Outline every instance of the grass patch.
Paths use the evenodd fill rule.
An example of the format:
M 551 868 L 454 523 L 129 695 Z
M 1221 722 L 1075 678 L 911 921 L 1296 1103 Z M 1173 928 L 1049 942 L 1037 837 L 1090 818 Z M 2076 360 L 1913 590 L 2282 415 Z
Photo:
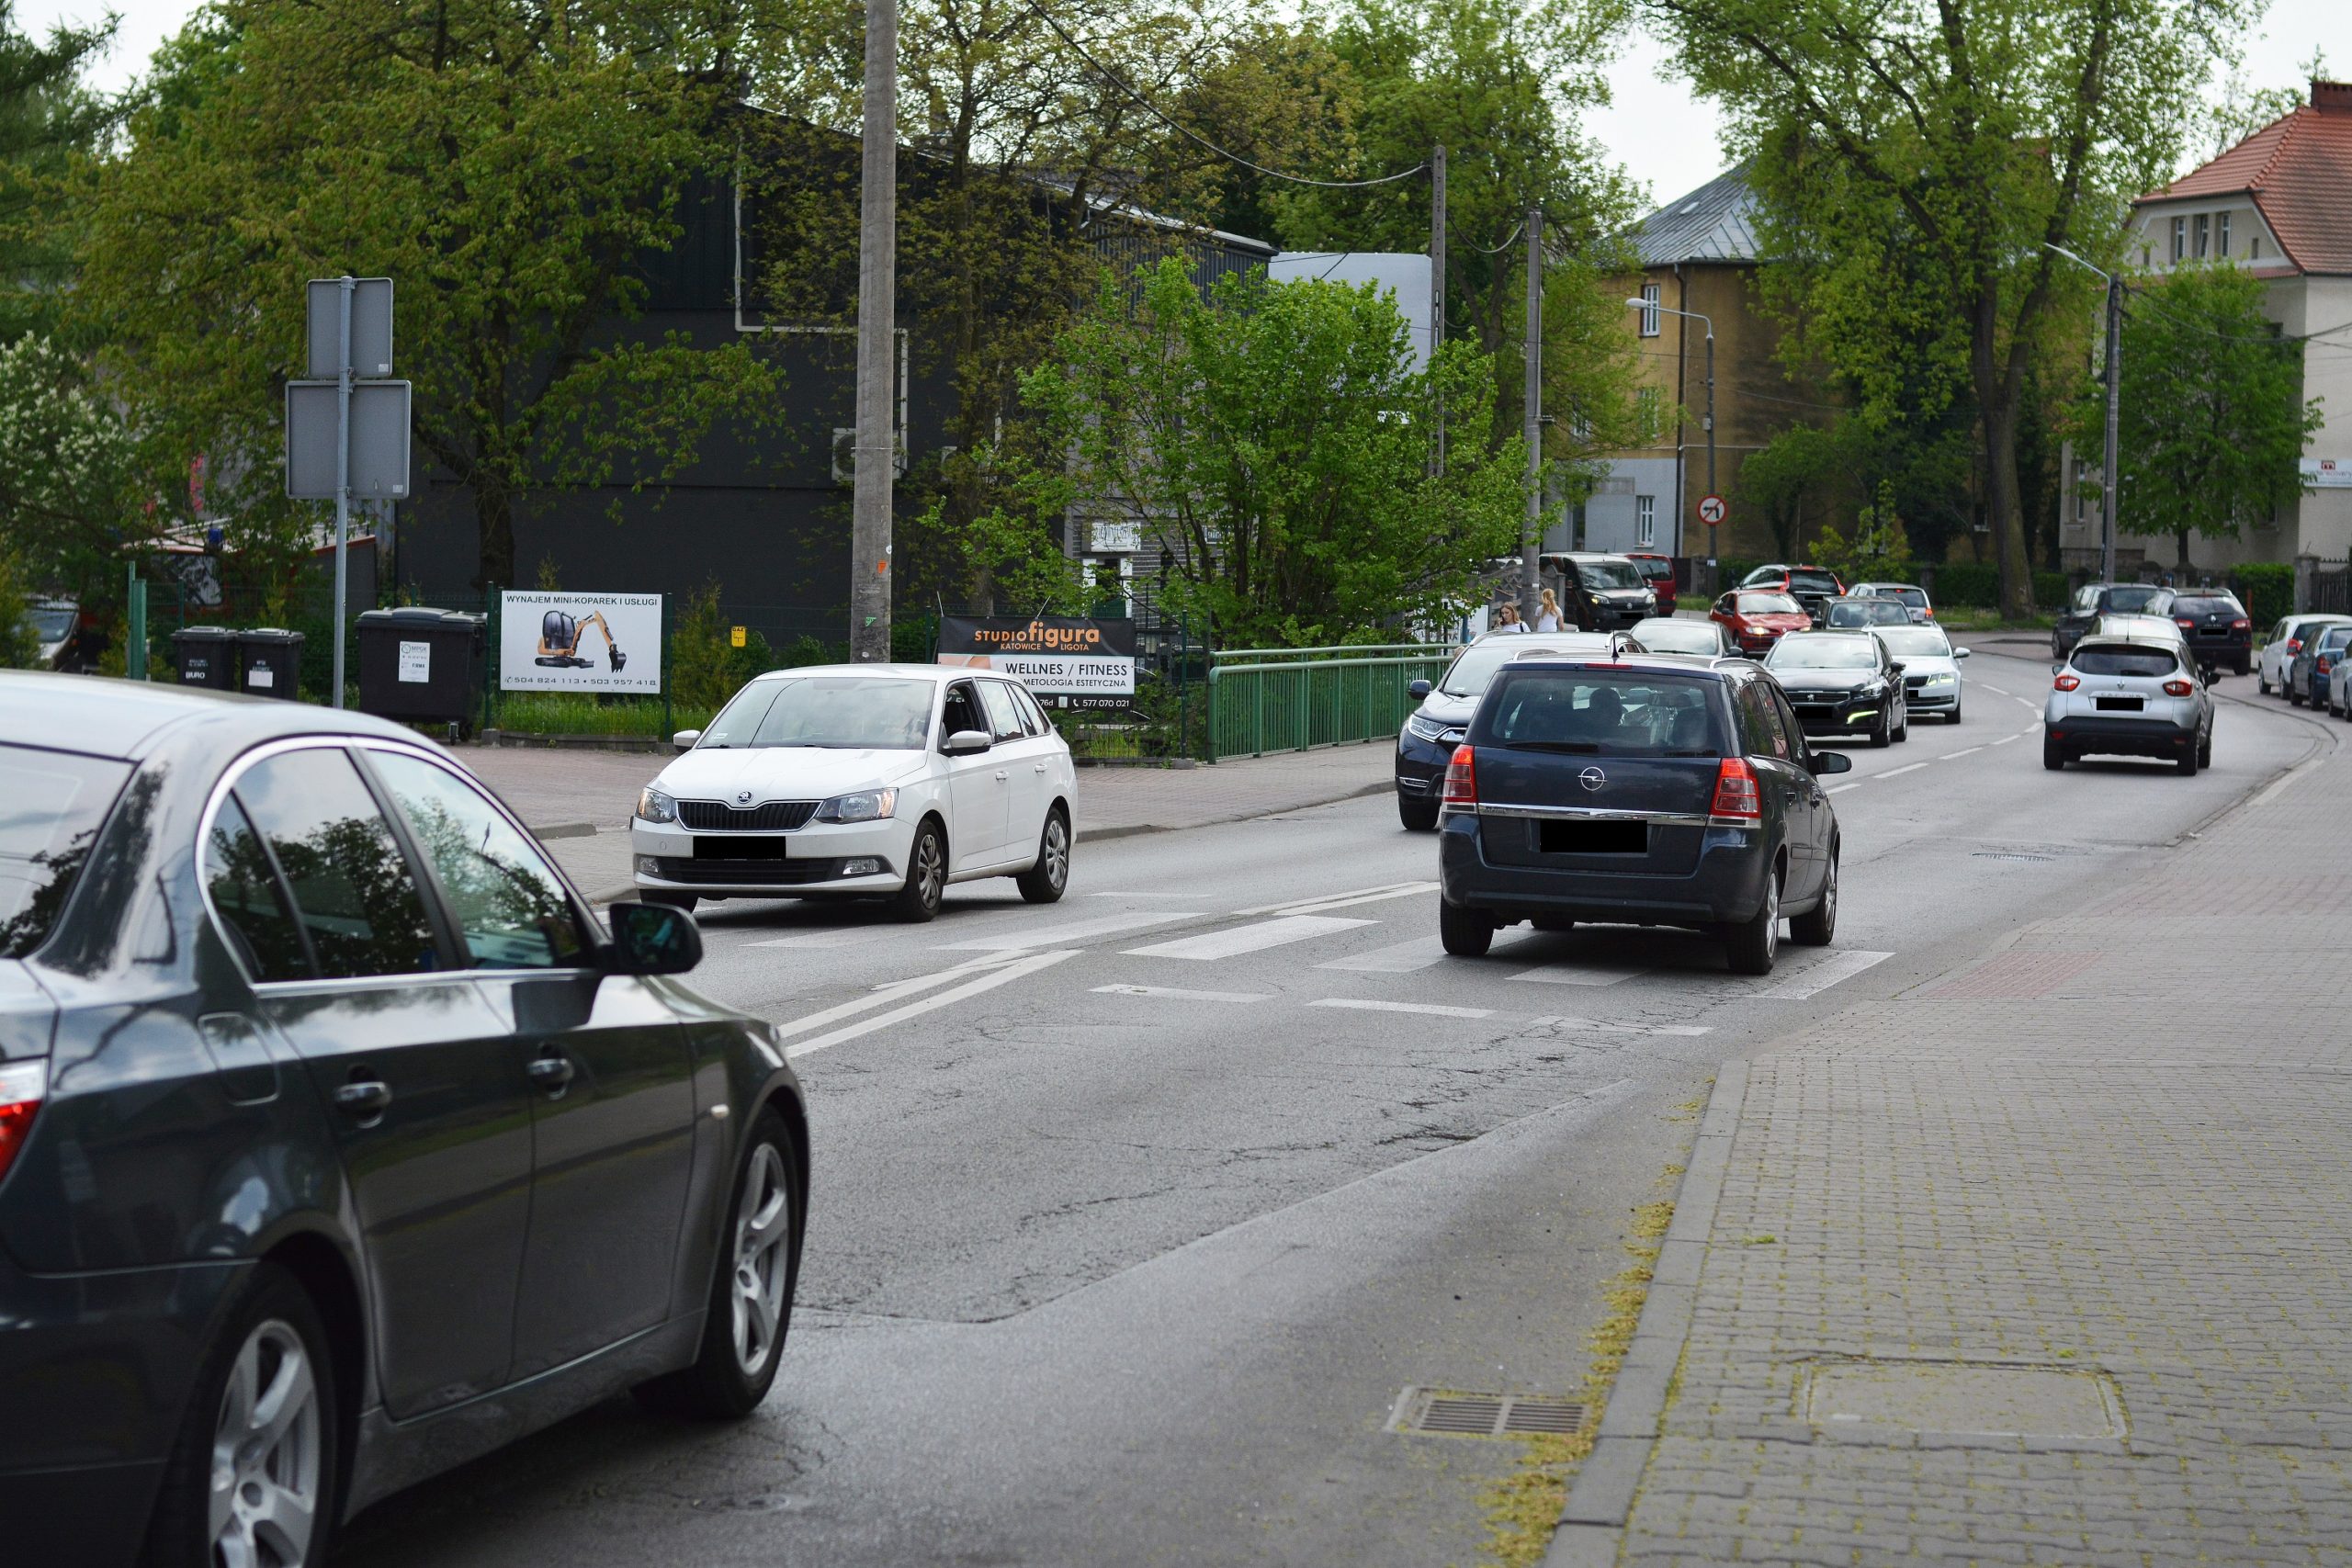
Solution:
M 2048 630 L 2054 626 L 2055 613 L 2038 613 L 2022 620 L 2006 618 L 1998 610 L 1971 606 L 1954 606 L 1938 605 L 1935 619 L 1949 633 L 1961 631 Z
M 494 724 L 503 731 L 532 734 L 590 735 L 660 739 L 675 729 L 700 728 L 707 724 L 709 713 L 680 707 L 672 709 L 669 729 L 663 726 L 663 705 L 659 698 L 619 698 L 605 703 L 590 693 L 518 693 L 502 694 L 493 705 Z

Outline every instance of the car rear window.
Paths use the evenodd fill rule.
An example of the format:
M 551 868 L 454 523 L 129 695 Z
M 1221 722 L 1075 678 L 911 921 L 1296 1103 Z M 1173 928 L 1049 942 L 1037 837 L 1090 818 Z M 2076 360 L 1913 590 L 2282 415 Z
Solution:
M 1470 739 L 1473 745 L 1611 756 L 1718 755 L 1723 751 L 1717 711 L 1710 694 L 1717 682 L 1656 671 L 1622 670 L 1509 670 L 1503 672 L 1478 709 Z
M 2106 596 L 2107 608 L 2119 613 L 2146 613 L 2162 598 L 2169 598 L 2171 591 L 2154 584 L 2119 587 L 2109 590 Z
M 1788 574 L 1792 592 L 1838 593 L 1841 591 L 1834 576 L 1826 571 L 1797 570 Z
M 2233 596 L 2214 596 L 2183 597 L 2176 599 L 2172 609 L 2177 615 L 2199 616 L 2220 614 L 2242 615 L 2245 612 Z
M 100 825 L 133 770 L 126 762 L 15 745 L 0 745 L 0 957 L 25 957 L 45 941 L 96 840 Z
M 1676 572 L 1671 559 L 1635 557 L 1632 558 L 1637 570 L 1647 579 L 1657 581 L 1671 580 Z
M 2159 677 L 2175 672 L 2179 667 L 2177 656 L 2166 649 L 2111 647 L 2077 648 L 2071 663 L 2079 674 L 2137 677 Z

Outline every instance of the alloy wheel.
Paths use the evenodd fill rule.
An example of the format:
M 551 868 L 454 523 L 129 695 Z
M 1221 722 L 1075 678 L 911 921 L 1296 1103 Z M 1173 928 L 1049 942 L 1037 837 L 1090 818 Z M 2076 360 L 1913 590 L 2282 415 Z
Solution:
M 1049 815 L 1045 829 L 1042 856 L 1049 883 L 1057 891 L 1066 885 L 1069 863 L 1069 830 L 1058 813 Z
M 311 1359 L 299 1332 L 283 1320 L 272 1318 L 254 1326 L 234 1358 L 217 1418 L 210 1472 L 208 1529 L 215 1568 L 297 1568 L 306 1562 L 319 1522 L 322 1443 L 322 1405 Z
M 936 833 L 924 833 L 919 839 L 915 852 L 914 873 L 922 899 L 926 907 L 935 908 L 940 900 L 944 887 L 944 855 Z
M 1763 934 L 1764 952 L 1768 967 L 1776 957 L 1781 922 L 1780 878 L 1776 875 L 1769 876 L 1766 898 L 1766 917 Z
M 757 1145 L 748 1165 L 736 1211 L 731 1326 L 738 1366 L 747 1378 L 758 1378 L 776 1350 L 786 1305 L 792 1220 L 791 1193 L 780 1153 L 772 1142 Z

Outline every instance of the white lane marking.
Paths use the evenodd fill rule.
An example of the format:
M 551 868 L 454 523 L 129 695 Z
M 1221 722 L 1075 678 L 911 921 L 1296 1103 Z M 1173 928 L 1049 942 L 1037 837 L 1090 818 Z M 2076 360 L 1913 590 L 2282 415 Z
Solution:
M 2032 700 L 2021 697 L 2011 698 L 2030 710 L 2035 710 L 2039 708 L 2040 705 Z
M 1886 771 L 1874 776 L 1880 779 L 1889 779 L 1925 768 L 1928 763 L 1922 761 Z
M 1998 739 L 1987 743 L 1991 746 L 1996 746 L 2007 744 L 2032 733 L 2031 729 L 2014 733 Z
M 910 976 L 872 987 L 871 993 L 797 1019 L 775 1024 L 775 1032 L 786 1035 L 803 1033 L 856 1014 L 891 1004 L 908 996 L 939 986 L 955 983 L 975 973 L 991 969 L 1013 960 L 1010 954 L 972 961 L 942 971 Z
M 1837 795 L 1860 787 L 1869 779 L 1859 779 L 1851 782 L 1829 787 L 1824 792 L 1828 795 Z
M 1989 682 L 1982 682 L 1988 689 L 2005 696 L 2013 694 L 2005 688 L 1993 684 Z
M 1115 984 L 1092 988 L 1094 994 L 1117 995 L 1182 1000 L 1234 1003 L 1252 1003 L 1272 999 L 1272 994 L 1193 990 L 1135 985 Z
M 1126 951 L 1126 954 L 1202 961 L 1229 958 L 1379 922 L 1357 919 L 1300 915 L 1264 921 Z
M 1750 993 L 1758 998 L 1777 999 L 1804 999 L 1856 976 L 1894 955 L 1891 953 L 1853 950 L 1839 953 L 1816 964 L 1780 984 Z
M 1376 886 L 1306 898 L 1291 898 L 1281 903 L 1248 908 L 1233 911 L 1236 916 L 1246 917 L 1272 914 L 1310 913 L 1323 908 L 1334 908 L 1354 903 L 1375 901 L 1419 892 L 1432 891 L 1439 886 L 1434 882 L 1417 881 Z
M 1646 968 L 1623 969 L 1561 963 L 1535 967 L 1506 976 L 1511 980 L 1595 987 L 1611 986 L 1651 971 Z
M 904 1006 L 786 1047 L 786 1059 L 796 1059 L 930 1012 L 1033 974 L 1078 954 L 1070 950 L 1028 954 L 1014 961 L 971 973 L 963 985 L 955 986 Z
M 1026 930 L 940 944 L 940 951 L 980 951 L 1035 950 L 1078 945 L 1104 937 L 1204 917 L 1202 912 L 1161 911 L 1158 912 L 1132 912 L 1038 930 Z
M 1327 998 L 1308 1003 L 1308 1007 L 1330 1009 L 1392 1012 L 1461 1019 L 1483 1019 L 1494 1016 L 1493 1010 L 1420 1003 L 1388 1001 L 1365 998 Z
M 1980 745 L 1943 754 L 1931 760 L 1936 761 L 1948 761 L 1973 754 L 1984 749 Z
M 2326 759 L 2323 757 L 2314 757 L 2294 766 L 2271 784 L 2249 801 L 2249 807 L 2259 807 L 2268 803 L 2306 773 L 2315 769 Z
M 1532 1019 L 1529 1027 L 1565 1028 L 1606 1032 L 1625 1032 L 1681 1037 L 1698 1037 L 1713 1032 L 1711 1026 L 1670 1025 L 1645 1025 L 1606 1021 L 1571 1016 L 1550 1016 Z
M 848 927 L 826 930 L 816 930 L 786 936 L 742 943 L 745 947 L 765 949 L 823 949 L 858 944 L 877 940 L 895 933 L 896 928 Z
M 1317 964 L 1317 969 L 1383 973 L 1406 973 L 1427 968 L 1446 957 L 1441 938 L 1431 936 L 1414 939 Z

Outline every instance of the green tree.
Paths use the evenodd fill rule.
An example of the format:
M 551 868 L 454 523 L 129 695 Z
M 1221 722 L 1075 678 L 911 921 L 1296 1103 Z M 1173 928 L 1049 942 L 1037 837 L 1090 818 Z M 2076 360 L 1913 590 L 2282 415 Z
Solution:
M 656 481 L 683 468 L 716 423 L 763 419 L 775 401 L 776 377 L 742 344 L 646 340 L 610 329 L 644 301 L 639 258 L 677 240 L 682 200 L 735 157 L 727 105 L 745 88 L 756 43 L 733 6 L 613 0 L 447 0 L 390 9 L 372 0 L 219 0 L 192 23 L 130 124 L 126 147 L 95 174 L 78 305 L 121 387 L 155 412 L 148 457 L 158 472 L 212 453 L 220 504 L 247 540 L 289 545 L 307 514 L 278 498 L 282 382 L 300 371 L 302 280 L 340 272 L 390 275 L 399 288 L 398 367 L 414 384 L 414 443 L 471 492 L 482 582 L 515 582 L 514 512 L 551 489 Z
M 91 602 L 115 592 L 120 570 L 120 547 L 140 525 L 134 434 L 113 400 L 91 385 L 85 364 L 50 338 L 28 332 L 0 346 L 0 545 L 8 549 L 27 591 L 62 592 Z
M 2303 344 L 2281 338 L 2261 310 L 2266 285 L 2233 265 L 2182 268 L 2148 285 L 2128 301 L 2123 332 L 2119 460 L 2121 514 L 2133 533 L 2174 535 L 2179 566 L 2188 567 L 2192 535 L 2234 539 L 2246 524 L 2269 519 L 2302 489 L 2298 463 L 2310 435 L 2324 423 L 2318 400 L 2301 400 Z M 2097 409 L 2085 409 L 2086 422 L 2098 417 Z
M 1896 505 L 1893 481 L 1881 481 L 1872 502 L 1860 507 L 1850 538 L 1832 525 L 1824 525 L 1812 548 L 1812 558 L 1848 582 L 1908 578 L 1912 570 L 1912 554 Z
M 1027 378 L 1027 392 L 1069 442 L 1080 501 L 1102 513 L 1131 517 L 1168 544 L 1173 608 L 1211 618 L 1226 646 L 1325 644 L 1416 615 L 1442 615 L 1468 597 L 1476 567 L 1516 545 L 1522 495 L 1517 442 L 1490 446 L 1483 415 L 1464 421 L 1443 473 L 1430 472 L 1430 417 L 1441 396 L 1453 410 L 1478 409 L 1492 368 L 1468 345 L 1450 344 L 1426 370 L 1414 370 L 1402 316 L 1375 289 L 1306 280 L 1270 285 L 1260 273 L 1221 279 L 1204 300 L 1182 263 L 1170 257 L 1130 289 L 1106 276 L 1093 308 L 1059 340 L 1057 360 Z
M 1681 70 L 1731 112 L 1735 139 L 1753 154 L 1769 243 L 1795 264 L 1791 274 L 1817 327 L 1811 346 L 1866 385 L 1906 367 L 1967 389 L 1980 429 L 1983 502 L 1998 552 L 2004 610 L 2021 617 L 2031 610 L 2031 586 L 2018 467 L 2027 378 L 2055 310 L 2086 296 L 2079 271 L 2046 247 L 2060 244 L 2110 258 L 2120 245 L 2126 195 L 2160 186 L 2172 171 L 2184 132 L 2180 83 L 2199 80 L 2254 0 L 1641 0 L 1668 38 Z
M 82 73 L 112 37 L 113 17 L 92 27 L 58 26 L 42 43 L 17 31 L 13 0 L 0 0 L 0 342 L 13 342 L 29 331 L 54 332 L 60 299 L 72 276 L 73 211 L 66 198 L 66 178 L 73 158 L 92 149 L 113 119 L 116 107 L 81 85 Z
M 1736 495 L 1743 506 L 1764 515 L 1781 558 L 1793 559 L 1801 555 L 1803 523 L 1810 506 L 1820 515 L 1847 471 L 1846 446 L 1836 430 L 1800 424 L 1788 427 L 1741 462 L 1735 482 Z

